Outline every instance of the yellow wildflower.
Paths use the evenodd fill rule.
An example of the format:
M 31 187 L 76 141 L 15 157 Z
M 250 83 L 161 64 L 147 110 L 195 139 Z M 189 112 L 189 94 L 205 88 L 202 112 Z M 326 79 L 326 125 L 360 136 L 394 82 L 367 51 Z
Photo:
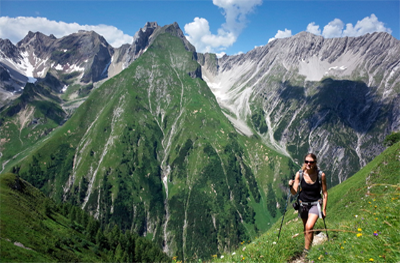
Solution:
M 370 258 L 369 261 L 372 262 L 375 260 L 372 258 Z
M 359 233 L 358 232 L 357 237 L 361 237 L 362 235 L 363 234 Z
M 358 228 L 358 231 L 361 232 L 363 230 L 360 228 Z

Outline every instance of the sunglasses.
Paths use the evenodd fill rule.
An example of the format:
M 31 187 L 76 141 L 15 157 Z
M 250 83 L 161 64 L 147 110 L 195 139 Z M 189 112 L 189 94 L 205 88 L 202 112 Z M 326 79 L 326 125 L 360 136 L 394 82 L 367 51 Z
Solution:
M 314 161 L 309 161 L 305 160 L 304 162 L 307 164 L 314 164 L 316 162 Z

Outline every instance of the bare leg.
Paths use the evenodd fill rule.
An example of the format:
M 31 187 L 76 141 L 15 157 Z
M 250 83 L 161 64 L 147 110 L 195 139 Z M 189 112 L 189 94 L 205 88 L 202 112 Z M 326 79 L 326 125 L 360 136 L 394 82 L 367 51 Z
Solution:
M 310 230 L 313 230 L 315 224 L 319 217 L 318 215 L 310 213 L 307 219 L 303 219 L 302 218 L 304 227 L 305 243 L 305 249 L 309 250 L 312 243 L 313 237 L 313 232 L 310 232 Z

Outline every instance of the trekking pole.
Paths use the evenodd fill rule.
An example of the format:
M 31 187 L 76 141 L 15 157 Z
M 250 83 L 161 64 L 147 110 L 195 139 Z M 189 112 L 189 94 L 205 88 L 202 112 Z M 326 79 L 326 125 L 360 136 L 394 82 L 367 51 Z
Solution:
M 281 225 L 279 231 L 277 243 L 279 240 L 280 234 L 282 226 L 284 219 L 285 214 L 287 210 L 287 207 L 291 193 L 290 189 L 290 185 L 289 188 L 289 190 L 286 202 L 285 210 L 283 215 L 282 218 Z M 294 180 L 294 176 L 293 174 L 292 180 Z
M 325 221 L 325 217 L 323 217 L 323 220 L 325 228 L 328 241 L 329 241 L 329 235 L 328 237 L 327 229 Z

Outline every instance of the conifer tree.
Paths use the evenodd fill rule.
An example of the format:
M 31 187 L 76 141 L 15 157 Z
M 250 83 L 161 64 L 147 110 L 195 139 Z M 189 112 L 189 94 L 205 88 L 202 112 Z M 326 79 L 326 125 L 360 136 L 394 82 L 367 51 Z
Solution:
M 82 225 L 82 214 L 83 212 L 81 208 L 80 207 L 76 207 L 75 205 L 74 209 L 76 210 L 76 219 L 75 219 L 77 223 Z
M 88 221 L 89 221 L 86 228 L 87 236 L 90 241 L 95 242 L 96 238 L 96 235 L 99 229 L 99 225 L 98 221 L 94 219 L 91 217 L 89 217 Z
M 63 216 L 68 217 L 69 217 L 70 209 L 69 209 L 70 207 L 68 203 L 65 203 L 61 205 L 61 212 Z
M 115 224 L 111 232 L 110 231 L 107 237 L 108 239 L 108 243 L 110 244 L 110 248 L 113 250 L 115 250 L 118 244 L 120 235 L 120 230 L 118 226 L 116 225 Z
M 120 262 L 130 262 L 129 259 L 127 251 L 125 250 L 122 257 Z
M 47 198 L 45 198 L 45 200 L 43 202 L 43 211 L 45 215 L 50 216 L 52 211 L 51 209 L 52 207 L 51 201 Z
M 85 228 L 86 228 L 88 224 L 89 218 L 88 214 L 83 210 L 82 209 L 81 216 L 81 225 Z
M 96 243 L 98 246 L 100 250 L 107 249 L 108 247 L 107 239 L 105 237 L 102 230 L 99 228 L 96 235 Z
M 76 212 L 76 207 L 72 207 L 70 210 L 69 218 L 70 218 L 72 224 L 74 221 L 76 221 L 76 214 L 77 210 Z
M 122 261 L 123 255 L 123 251 L 121 245 L 122 244 L 118 244 L 118 246 L 116 248 L 114 255 L 114 262 L 123 262 L 125 261 Z

